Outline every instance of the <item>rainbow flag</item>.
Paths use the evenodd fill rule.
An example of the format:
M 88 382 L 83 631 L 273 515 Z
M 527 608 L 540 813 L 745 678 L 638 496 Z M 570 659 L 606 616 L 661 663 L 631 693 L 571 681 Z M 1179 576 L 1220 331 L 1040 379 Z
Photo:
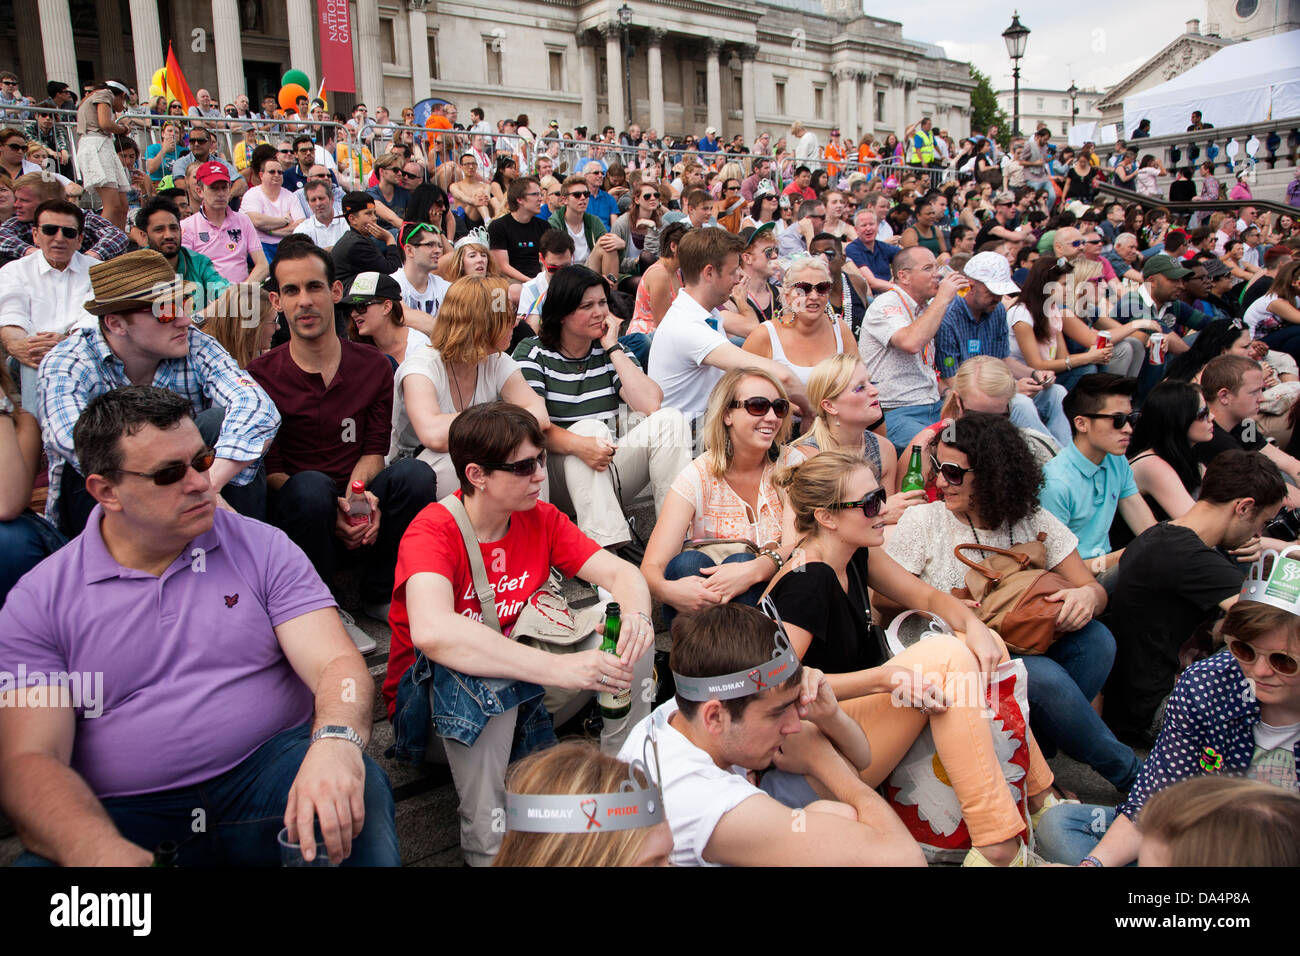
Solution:
M 170 101 L 175 100 L 181 103 L 183 110 L 187 113 L 197 102 L 181 70 L 179 63 L 174 54 L 170 40 L 164 70 L 164 87 Z

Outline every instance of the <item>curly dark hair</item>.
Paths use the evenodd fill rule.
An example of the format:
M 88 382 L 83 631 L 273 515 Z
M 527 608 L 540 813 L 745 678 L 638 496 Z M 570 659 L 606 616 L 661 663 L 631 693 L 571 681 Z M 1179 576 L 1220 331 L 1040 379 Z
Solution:
M 1039 490 L 1043 482 L 1043 473 L 1017 428 L 1005 417 L 988 413 L 970 412 L 957 419 L 952 428 L 941 431 L 940 441 L 964 453 L 970 461 L 973 496 L 981 521 L 985 526 L 997 528 L 1023 520 L 1039 508 Z

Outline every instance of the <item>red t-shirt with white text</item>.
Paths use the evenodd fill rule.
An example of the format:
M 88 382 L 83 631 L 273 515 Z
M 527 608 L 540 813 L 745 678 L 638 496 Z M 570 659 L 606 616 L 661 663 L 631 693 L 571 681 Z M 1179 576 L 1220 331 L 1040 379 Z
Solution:
M 497 595 L 496 612 L 502 628 L 508 635 L 528 599 L 547 582 L 551 565 L 567 577 L 573 577 L 600 547 L 580 531 L 570 519 L 551 504 L 539 501 L 534 508 L 512 514 L 506 536 L 496 541 L 479 544 L 488 579 Z M 457 613 L 481 622 L 481 609 L 474 591 L 472 573 L 459 527 L 448 510 L 436 502 L 423 509 L 410 524 L 399 546 L 390 616 L 392 631 L 387 671 L 382 690 L 389 718 L 393 718 L 398 684 L 415 659 L 404 585 L 417 573 L 436 573 L 451 582 Z

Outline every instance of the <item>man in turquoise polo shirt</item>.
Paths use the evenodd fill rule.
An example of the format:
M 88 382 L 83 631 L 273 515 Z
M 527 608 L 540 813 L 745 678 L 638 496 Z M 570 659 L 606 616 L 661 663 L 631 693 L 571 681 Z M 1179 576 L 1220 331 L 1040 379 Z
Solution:
M 1117 509 L 1136 537 L 1155 524 L 1155 518 L 1137 488 L 1130 466 L 1125 457 L 1137 416 L 1132 411 L 1132 399 L 1138 385 L 1135 379 L 1104 373 L 1085 375 L 1063 401 L 1063 409 L 1070 422 L 1074 440 L 1044 467 L 1044 484 L 1040 498 L 1041 505 L 1066 524 L 1078 539 L 1078 552 L 1109 593 L 1114 587 L 1113 573 L 1102 576 L 1117 565 L 1123 551 L 1110 550 L 1109 531 Z

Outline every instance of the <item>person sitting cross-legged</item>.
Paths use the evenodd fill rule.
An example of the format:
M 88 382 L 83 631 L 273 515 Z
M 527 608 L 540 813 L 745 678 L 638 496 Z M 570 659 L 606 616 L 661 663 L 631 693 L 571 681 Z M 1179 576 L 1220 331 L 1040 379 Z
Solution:
M 0 613 L 0 658 L 27 675 L 26 686 L 5 688 L 0 701 L 0 804 L 28 850 L 19 863 L 73 866 L 149 866 L 165 841 L 176 844 L 175 861 L 182 866 L 276 866 L 280 861 L 276 835 L 283 826 L 308 861 L 325 852 L 336 865 L 399 865 L 392 793 L 385 772 L 363 755 L 372 721 L 372 679 L 338 623 L 333 600 L 303 554 L 285 535 L 268 525 L 218 509 L 209 473 L 216 458 L 191 419 L 191 402 L 167 389 L 131 385 L 94 397 L 77 420 L 74 447 L 96 505 L 83 533 L 20 580 Z
M 608 285 L 602 277 L 582 265 L 560 269 L 550 281 L 542 307 L 539 336 L 523 340 L 513 353 L 527 382 L 544 399 L 551 426 L 546 432 L 551 501 L 567 513 L 575 513 L 579 529 L 603 546 L 616 548 L 628 544 L 633 538 L 623 510 L 650 484 L 657 514 L 670 486 L 690 460 L 692 446 L 686 418 L 676 409 L 660 407 L 663 392 L 644 372 L 631 352 L 618 344 L 619 318 L 608 311 Z M 624 405 L 643 419 L 620 436 L 620 410 Z M 638 563 L 642 555 L 634 550 L 628 555 Z
M 924 856 L 895 812 L 858 774 L 871 769 L 872 749 L 862 729 L 842 711 L 826 674 L 802 666 L 785 639 L 781 659 L 773 659 L 784 635 L 773 621 L 750 606 L 726 605 L 683 616 L 674 623 L 671 662 L 678 693 L 632 729 L 619 755 L 624 760 L 638 759 L 649 749 L 656 754 L 664 808 L 674 838 L 670 861 L 677 866 L 924 866 Z M 767 671 L 767 681 L 754 682 L 747 674 L 758 666 Z
M 268 453 L 266 465 L 270 520 L 305 551 L 323 581 L 330 587 L 339 564 L 362 564 L 361 597 L 363 611 L 373 618 L 387 620 L 398 545 L 409 523 L 435 496 L 434 474 L 417 462 L 396 462 L 385 468 L 393 403 L 392 366 L 385 354 L 373 346 L 341 339 L 335 333 L 335 310 L 344 290 L 334 277 L 332 257 L 305 237 L 288 237 L 282 243 L 274 261 L 272 306 L 285 315 L 291 339 L 249 363 L 248 372 L 274 400 L 284 421 Z M 352 521 L 349 489 L 360 481 L 370 513 L 366 521 Z M 365 654 L 375 643 L 343 615 L 349 635 Z

